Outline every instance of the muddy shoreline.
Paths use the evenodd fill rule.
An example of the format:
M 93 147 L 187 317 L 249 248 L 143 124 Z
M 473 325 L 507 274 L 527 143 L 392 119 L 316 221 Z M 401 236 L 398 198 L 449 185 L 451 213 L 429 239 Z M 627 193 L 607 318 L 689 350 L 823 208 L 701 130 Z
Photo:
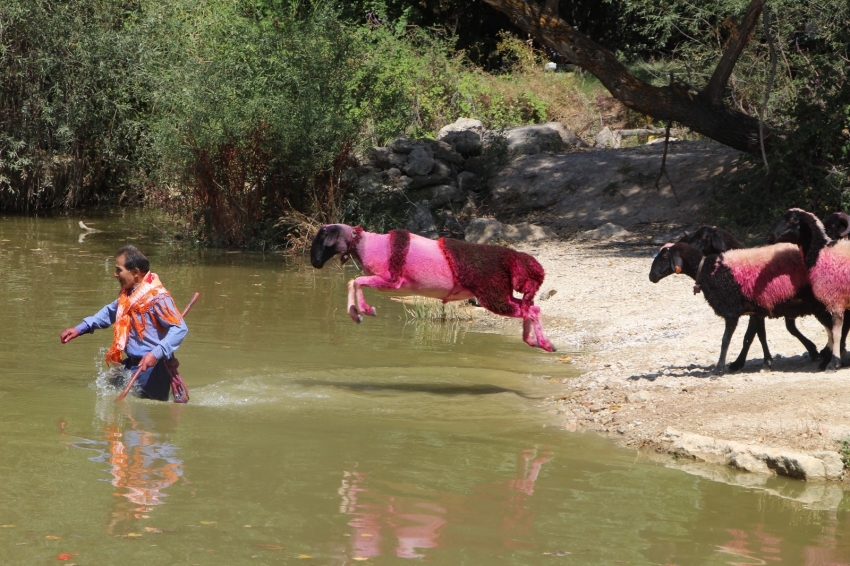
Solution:
M 545 329 L 559 351 L 550 356 L 580 371 L 580 378 L 565 379 L 563 392 L 541 404 L 551 414 L 556 425 L 571 431 L 592 430 L 611 437 L 618 445 L 680 456 L 680 460 L 725 464 L 744 471 L 814 480 L 848 480 L 840 457 L 838 441 L 850 436 L 850 366 L 833 373 L 819 372 L 801 344 L 787 332 L 781 319 L 767 321 L 767 338 L 774 358 L 772 371 L 762 371 L 762 349 L 754 342 L 744 369 L 713 379 L 711 373 L 718 356 L 724 325 L 700 295 L 693 295 L 693 281 L 685 275 L 671 276 L 654 285 L 647 279 L 652 258 L 659 246 L 648 241 L 623 244 L 598 244 L 571 240 L 517 246 L 538 258 L 547 273 L 539 294 Z M 825 345 L 826 333 L 813 317 L 798 319 L 799 329 L 819 346 Z M 728 360 L 733 360 L 740 350 L 747 319 L 742 318 L 730 347 Z

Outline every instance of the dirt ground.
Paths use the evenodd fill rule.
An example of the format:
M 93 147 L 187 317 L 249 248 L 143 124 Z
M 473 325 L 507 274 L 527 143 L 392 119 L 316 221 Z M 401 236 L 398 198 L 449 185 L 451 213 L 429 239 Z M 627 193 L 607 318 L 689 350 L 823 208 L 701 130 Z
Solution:
M 611 436 L 620 445 L 664 452 L 678 452 L 671 430 L 773 449 L 819 454 L 827 450 L 837 459 L 838 441 L 850 435 L 850 367 L 831 373 L 817 372 L 817 364 L 810 361 L 804 347 L 786 331 L 783 319 L 766 321 L 769 346 L 774 358 L 772 371 L 762 371 L 762 350 L 755 340 L 744 369 L 714 379 L 711 373 L 719 354 L 724 325 L 701 295 L 693 295 L 693 280 L 684 275 L 671 276 L 654 285 L 647 277 L 657 245 L 650 243 L 651 235 L 636 236 L 630 244 L 611 245 L 572 241 L 554 241 L 518 246 L 539 259 L 547 273 L 538 300 L 547 333 L 559 351 L 553 354 L 560 363 L 571 364 L 582 373 L 578 378 L 564 379 L 564 391 L 543 405 L 566 430 L 594 430 Z M 826 344 L 826 332 L 812 316 L 797 320 L 802 332 L 820 346 Z M 726 361 L 733 361 L 739 352 L 748 319 L 741 318 Z

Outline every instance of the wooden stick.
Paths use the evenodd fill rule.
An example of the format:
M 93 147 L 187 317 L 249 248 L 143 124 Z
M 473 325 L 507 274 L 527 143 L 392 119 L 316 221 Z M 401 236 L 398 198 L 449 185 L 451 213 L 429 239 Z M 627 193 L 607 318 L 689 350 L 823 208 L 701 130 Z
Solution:
M 142 370 L 140 367 L 133 375 L 124 389 L 115 400 L 115 402 L 120 401 L 126 397 Z M 199 293 L 197 291 L 184 309 L 182 313 L 182 317 L 185 317 L 186 315 L 199 297 Z

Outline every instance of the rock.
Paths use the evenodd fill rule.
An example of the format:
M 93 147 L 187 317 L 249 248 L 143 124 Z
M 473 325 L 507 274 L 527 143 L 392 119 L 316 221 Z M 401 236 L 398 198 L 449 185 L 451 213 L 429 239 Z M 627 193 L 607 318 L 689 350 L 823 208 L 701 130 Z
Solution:
M 609 147 L 618 148 L 621 146 L 622 138 L 618 133 L 614 132 L 606 125 L 594 138 L 594 143 L 595 147 L 600 147 L 604 148 Z
M 413 177 L 407 185 L 407 189 L 412 191 L 436 185 L 447 184 L 451 183 L 452 179 L 450 175 L 437 175 L 434 174 L 430 175 L 425 175 Z
M 533 154 L 550 151 L 560 151 L 569 146 L 584 145 L 577 136 L 556 121 L 543 124 L 534 124 L 510 129 L 504 134 L 508 151 L 514 155 L 527 154 Z
M 457 132 L 468 131 L 472 131 L 482 136 L 485 130 L 483 124 L 480 120 L 465 118 L 458 118 L 455 122 L 440 129 L 436 137 L 437 140 L 442 140 L 447 134 Z
M 484 244 L 498 239 L 516 242 L 529 242 L 552 238 L 554 234 L 550 228 L 527 223 L 521 223 L 514 226 L 501 223 L 497 220 L 490 218 L 476 218 L 470 223 L 465 232 L 465 238 L 467 242 Z
M 477 243 L 482 244 L 487 243 L 495 239 L 501 238 L 502 230 L 502 225 L 498 220 L 491 218 L 477 218 L 472 220 L 465 230 L 465 241 L 472 243 Z
M 366 149 L 365 156 L 368 163 L 380 169 L 388 169 L 394 167 L 398 168 L 404 166 L 407 161 L 407 155 L 397 153 L 386 147 L 378 147 Z
M 435 240 L 439 236 L 433 215 L 431 213 L 429 201 L 423 200 L 419 204 L 414 205 L 412 214 L 408 221 L 406 228 L 412 232 Z
M 465 192 L 471 191 L 476 192 L 481 188 L 480 180 L 479 176 L 474 173 L 467 171 L 460 172 L 457 177 L 457 184 L 460 189 Z
M 586 231 L 579 234 L 579 238 L 590 240 L 610 240 L 616 238 L 622 238 L 631 234 L 622 227 L 609 222 L 595 229 Z
M 434 152 L 434 157 L 444 162 L 458 166 L 462 166 L 465 160 L 460 154 L 456 152 L 450 144 L 441 140 L 436 140 L 432 142 L 432 148 Z
M 434 159 L 424 147 L 418 146 L 410 152 L 407 162 L 404 168 L 405 172 L 412 177 L 428 175 L 434 167 L 435 163 Z
M 435 176 L 446 177 L 450 177 L 454 176 L 451 168 L 446 164 L 438 159 L 434 159 L 434 165 L 429 174 Z
M 626 395 L 626 399 L 628 403 L 638 403 L 647 402 L 651 399 L 651 395 L 648 391 L 640 390 L 642 391 L 631 392 Z
M 783 449 L 716 439 L 694 434 L 681 432 L 668 428 L 663 438 L 672 444 L 670 451 L 676 454 L 708 462 L 725 464 L 748 471 L 760 473 L 771 473 L 806 480 L 838 479 L 843 471 L 843 464 L 838 453 L 827 451 L 808 453 L 787 449 Z
M 449 232 L 453 234 L 463 234 L 463 229 L 460 223 L 451 210 L 442 210 L 437 213 L 437 219 L 439 223 L 443 228 L 443 231 Z
M 389 148 L 394 152 L 399 153 L 408 154 L 414 149 L 415 145 L 415 141 L 411 140 L 404 136 L 401 136 L 389 144 Z
M 359 191 L 368 194 L 373 194 L 385 189 L 384 181 L 381 175 L 376 173 L 371 173 L 356 177 L 355 187 Z
M 479 120 L 475 120 L 466 118 L 459 118 L 457 121 L 442 128 L 438 133 L 437 140 L 442 141 L 448 144 L 457 152 L 461 154 L 474 154 L 480 152 L 482 145 L 482 138 L 484 130 L 483 124 Z
M 554 233 L 550 228 L 525 222 L 515 225 L 502 225 L 502 238 L 509 241 L 524 242 L 530 242 L 548 239 L 555 237 Z
M 444 184 L 430 187 L 430 203 L 432 208 L 437 208 L 453 202 L 461 202 L 465 199 L 463 193 L 456 187 Z
M 822 461 L 824 465 L 825 472 L 827 479 L 838 479 L 842 476 L 844 469 L 844 463 L 840 455 L 834 451 L 818 451 L 811 454 Z

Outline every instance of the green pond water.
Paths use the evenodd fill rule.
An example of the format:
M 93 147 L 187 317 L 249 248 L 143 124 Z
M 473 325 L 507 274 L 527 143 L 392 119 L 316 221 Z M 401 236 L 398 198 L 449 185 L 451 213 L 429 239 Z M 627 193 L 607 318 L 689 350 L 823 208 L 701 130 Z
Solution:
M 556 356 L 524 345 L 518 320 L 504 333 L 487 333 L 462 325 L 426 325 L 407 322 L 402 305 L 366 289 L 379 314 L 357 326 L 345 314 L 345 281 L 356 272 L 333 261 L 320 271 L 282 256 L 183 249 L 170 243 L 149 218 L 129 212 L 84 216 L 99 231 L 80 240 L 79 218 L 0 217 L 0 565 L 64 564 L 89 565 L 434 564 L 441 565 L 736 564 L 850 565 L 850 525 L 847 499 L 838 486 L 810 485 L 776 478 L 749 488 L 712 481 L 624 449 L 597 435 L 566 432 L 536 399 L 561 393 L 570 370 Z M 59 333 L 115 298 L 118 286 L 112 275 L 114 250 L 129 242 L 141 247 L 180 307 L 197 291 L 202 296 L 186 319 L 191 331 L 177 355 L 192 398 L 188 406 L 131 399 L 115 403 L 115 391 L 104 387 L 103 356 L 112 332 L 100 331 L 61 346 Z

